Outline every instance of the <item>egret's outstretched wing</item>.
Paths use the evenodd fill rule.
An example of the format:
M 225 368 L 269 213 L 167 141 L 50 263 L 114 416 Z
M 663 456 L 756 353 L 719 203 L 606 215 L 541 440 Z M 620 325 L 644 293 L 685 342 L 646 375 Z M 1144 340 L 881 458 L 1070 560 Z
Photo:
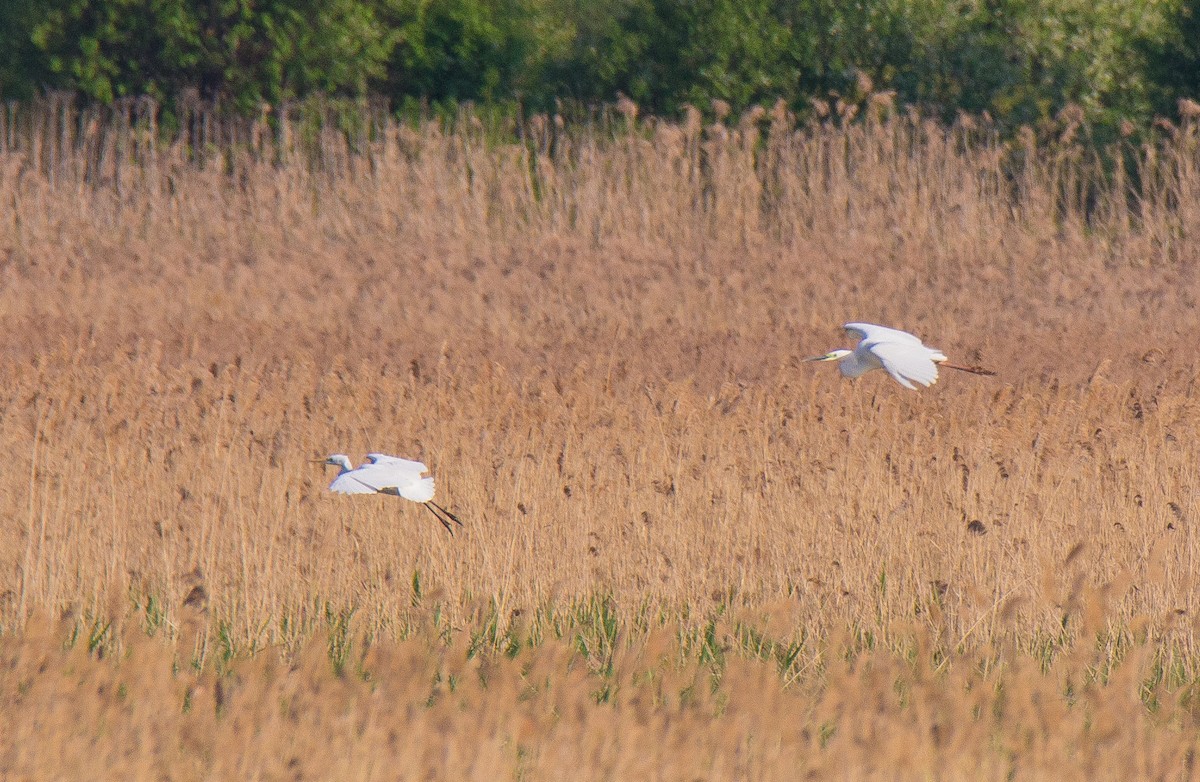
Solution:
M 911 333 L 904 331 L 874 324 L 858 322 L 846 323 L 843 328 L 850 334 L 869 343 L 884 343 L 889 342 L 922 345 L 921 340 Z
M 390 464 L 399 466 L 403 466 L 419 475 L 424 472 L 429 471 L 426 465 L 422 462 L 404 459 L 381 453 L 368 453 L 366 458 L 373 464 Z
M 371 463 L 362 467 L 369 471 L 371 482 L 380 483 L 406 499 L 418 502 L 425 502 L 432 498 L 434 493 L 434 480 L 428 476 L 428 467 L 422 462 L 404 459 L 380 453 L 372 453 L 367 456 Z
M 356 471 L 358 480 L 365 485 L 375 487 L 375 490 L 383 493 L 394 494 L 415 502 L 426 502 L 434 496 L 435 483 L 433 478 L 429 476 L 426 466 L 419 462 L 389 457 L 385 459 L 378 459 L 372 463 L 365 464 Z
M 891 376 L 904 387 L 915 390 L 914 382 L 927 387 L 935 383 L 938 377 L 938 368 L 931 356 L 932 351 L 924 346 L 918 341 L 914 344 L 909 342 L 882 341 L 871 344 L 869 349 Z
M 368 477 L 363 474 L 361 468 L 344 472 L 337 476 L 329 486 L 329 490 L 337 493 L 348 494 L 372 494 L 381 491 L 378 486 L 372 485 Z

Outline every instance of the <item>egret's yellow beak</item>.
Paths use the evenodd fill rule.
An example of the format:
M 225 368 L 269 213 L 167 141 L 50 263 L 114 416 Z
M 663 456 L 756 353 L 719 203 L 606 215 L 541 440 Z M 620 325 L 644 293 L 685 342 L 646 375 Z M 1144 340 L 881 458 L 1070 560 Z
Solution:
M 822 355 L 810 357 L 803 359 L 804 362 L 809 362 L 828 361 L 837 359 L 839 356 L 833 353 L 828 353 Z

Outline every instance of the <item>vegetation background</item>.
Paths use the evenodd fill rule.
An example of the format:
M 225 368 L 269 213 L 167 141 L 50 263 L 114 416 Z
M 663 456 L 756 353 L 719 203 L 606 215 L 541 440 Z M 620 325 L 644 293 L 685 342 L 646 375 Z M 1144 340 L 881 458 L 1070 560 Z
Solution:
M 1195 564 L 1200 553 L 1195 340 L 1200 179 L 1195 7 L 1188 3 L 1092 3 L 350 2 L 89 2 L 0 2 L 0 83 L 7 99 L 0 124 L 0 443 L 9 457 L 0 510 L 0 777 L 141 779 L 456 778 L 472 779 L 1196 778 L 1200 731 Z M 917 395 L 875 376 L 852 383 L 799 359 L 843 343 L 838 324 L 857 318 L 913 329 L 956 359 L 997 369 L 996 379 L 954 376 Z M 455 539 L 405 502 L 329 496 L 317 456 L 387 450 L 428 461 L 444 501 L 468 523 Z
M 694 109 L 680 123 L 642 116 L 628 102 L 584 125 L 538 115 L 495 130 L 473 112 L 413 124 L 367 104 L 354 122 L 304 106 L 244 121 L 195 103 L 166 143 L 148 99 L 82 109 L 64 95 L 8 109 L 0 133 L 0 441 L 9 455 L 0 513 L 0 771 L 14 777 L 230 778 L 758 778 L 907 776 L 1093 778 L 1192 777 L 1200 732 L 1195 634 L 1198 491 L 1194 329 L 1200 186 L 1195 116 L 1103 157 L 1085 145 L 1079 111 L 1063 111 L 1050 130 L 1003 142 L 997 127 L 965 117 L 948 126 L 873 95 L 803 122 L 783 106 L 706 123 Z M 918 395 L 881 376 L 851 381 L 799 360 L 844 341 L 837 325 L 858 318 L 914 329 L 956 359 L 993 366 L 998 377 L 950 376 Z M 314 457 L 379 449 L 426 459 L 466 529 L 452 539 L 417 507 L 388 498 L 334 497 Z
M 1007 128 L 1050 119 L 1069 103 L 1082 107 L 1094 131 L 1112 136 L 1123 119 L 1143 126 L 1157 113 L 1173 117 L 1177 99 L 1200 93 L 1199 8 L 1194 0 L 717 0 L 298 0 L 186 2 L 182 0 L 6 0 L 0 4 L 0 97 L 24 100 L 47 91 L 66 90 L 98 102 L 145 94 L 169 105 L 184 91 L 197 89 L 204 100 L 220 98 L 244 113 L 316 93 L 346 97 L 381 94 L 395 107 L 424 102 L 447 105 L 466 100 L 531 112 L 553 110 L 558 100 L 586 106 L 613 102 L 621 91 L 649 112 L 677 116 L 685 102 L 707 110 L 713 99 L 725 100 L 736 112 L 783 98 L 793 110 L 807 110 L 812 98 L 861 100 L 863 75 L 877 91 L 895 90 L 899 103 L 948 120 L 958 111 L 985 112 Z

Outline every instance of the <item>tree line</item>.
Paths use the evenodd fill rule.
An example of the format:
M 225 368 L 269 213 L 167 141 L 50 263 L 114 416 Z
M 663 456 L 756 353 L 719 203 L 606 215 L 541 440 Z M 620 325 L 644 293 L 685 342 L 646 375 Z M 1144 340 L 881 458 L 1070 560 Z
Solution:
M 864 88 L 895 92 L 897 101 L 939 116 L 986 113 L 1009 128 L 1054 116 L 1067 105 L 1078 106 L 1095 127 L 1147 122 L 1157 114 L 1173 115 L 1177 100 L 1200 93 L 1200 0 L 199 0 L 0 0 L 0 98 L 22 100 L 49 91 L 68 90 L 89 101 L 110 102 L 123 96 L 148 95 L 166 102 L 190 88 L 250 115 L 262 105 L 318 94 L 349 97 L 379 94 L 397 108 L 417 102 L 448 105 L 469 101 L 544 112 L 565 101 L 586 105 L 612 102 L 623 94 L 653 113 L 678 113 L 686 103 L 706 108 L 717 98 L 738 110 L 783 99 L 800 111 L 832 96 L 856 101 Z

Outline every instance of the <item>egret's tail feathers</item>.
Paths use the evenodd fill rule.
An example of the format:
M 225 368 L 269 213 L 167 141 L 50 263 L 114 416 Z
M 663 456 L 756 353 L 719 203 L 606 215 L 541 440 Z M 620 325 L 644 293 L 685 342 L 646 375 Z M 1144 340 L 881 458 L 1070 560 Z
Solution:
M 978 366 L 968 366 L 960 365 L 943 361 L 939 363 L 939 367 L 944 367 L 983 376 L 995 376 L 997 372 Z
M 426 503 L 433 498 L 435 494 L 435 480 L 431 477 L 425 477 L 412 483 L 406 487 L 402 496 L 412 501 Z

